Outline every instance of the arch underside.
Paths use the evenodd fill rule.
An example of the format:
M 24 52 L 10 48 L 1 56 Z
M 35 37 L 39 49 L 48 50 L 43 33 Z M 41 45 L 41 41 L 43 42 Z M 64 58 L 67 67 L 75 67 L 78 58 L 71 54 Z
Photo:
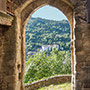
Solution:
M 31 16 L 36 10 L 46 5 L 49 5 L 55 7 L 64 13 L 64 14 L 68 19 L 70 23 L 71 24 L 72 24 L 72 20 L 73 16 L 72 18 L 73 14 L 73 5 L 67 0 L 32 0 L 30 1 L 28 0 L 18 8 L 15 10 L 15 13 L 17 13 L 21 15 L 22 21 L 23 22 L 25 23 Z

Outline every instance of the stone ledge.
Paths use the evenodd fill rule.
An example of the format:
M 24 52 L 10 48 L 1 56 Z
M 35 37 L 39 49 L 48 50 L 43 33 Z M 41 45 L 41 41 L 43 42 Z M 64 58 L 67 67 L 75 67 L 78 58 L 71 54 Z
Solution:
M 32 83 L 28 85 L 25 85 L 25 90 L 35 90 L 41 87 L 46 86 L 53 84 L 63 83 L 70 82 L 71 82 L 71 75 L 59 75 L 57 76 L 56 76 L 45 79 Z
M 12 24 L 13 17 L 1 11 L 0 12 L 0 25 L 2 25 L 11 26 Z

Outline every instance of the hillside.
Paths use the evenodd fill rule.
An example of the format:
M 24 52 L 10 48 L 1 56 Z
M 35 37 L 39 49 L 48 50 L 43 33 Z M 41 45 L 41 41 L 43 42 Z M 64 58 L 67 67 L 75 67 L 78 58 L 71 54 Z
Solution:
M 30 51 L 35 51 L 39 48 L 41 48 L 41 45 L 50 45 L 57 44 L 61 46 L 59 47 L 63 47 L 63 50 L 70 50 L 70 26 L 67 20 L 57 21 L 50 20 L 39 18 L 31 18 L 28 23 L 26 27 L 26 54 Z
M 31 18 L 28 23 L 26 27 L 26 70 L 24 82 L 26 84 L 31 83 L 38 80 L 42 80 L 40 79 L 45 78 L 52 76 L 63 74 L 71 74 L 71 61 L 70 44 L 70 27 L 68 21 L 65 20 L 59 21 L 48 20 L 39 18 Z M 53 50 L 49 54 L 45 52 L 39 53 L 41 52 L 36 53 L 37 49 L 41 50 L 39 49 L 43 46 L 41 45 L 45 46 L 49 46 L 58 45 L 63 48 L 62 50 L 52 49 Z M 35 52 L 33 54 L 35 55 L 31 55 L 31 52 Z

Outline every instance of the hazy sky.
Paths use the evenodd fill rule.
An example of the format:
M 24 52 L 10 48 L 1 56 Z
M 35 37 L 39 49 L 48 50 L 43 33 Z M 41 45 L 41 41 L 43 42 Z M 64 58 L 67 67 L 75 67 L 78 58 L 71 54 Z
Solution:
M 44 6 L 39 9 L 33 13 L 32 17 L 38 17 L 52 20 L 57 20 L 57 21 L 65 19 L 68 19 L 66 17 L 61 11 L 54 7 L 52 7 L 48 5 L 46 6 Z

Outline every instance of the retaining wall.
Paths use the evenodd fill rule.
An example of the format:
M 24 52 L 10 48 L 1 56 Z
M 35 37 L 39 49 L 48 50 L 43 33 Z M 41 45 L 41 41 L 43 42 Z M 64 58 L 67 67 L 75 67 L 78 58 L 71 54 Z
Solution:
M 62 83 L 71 82 L 71 75 L 58 75 L 58 76 L 47 78 L 49 79 L 44 79 L 30 84 L 29 85 L 25 85 L 25 90 L 35 90 L 41 87 L 50 85 L 51 84 L 55 84 Z

